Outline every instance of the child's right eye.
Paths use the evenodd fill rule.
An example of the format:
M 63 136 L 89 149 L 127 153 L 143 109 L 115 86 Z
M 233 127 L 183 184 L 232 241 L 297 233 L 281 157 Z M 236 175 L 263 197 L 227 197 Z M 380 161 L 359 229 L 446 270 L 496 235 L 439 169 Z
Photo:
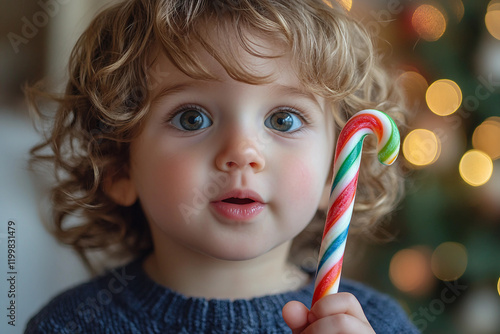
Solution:
M 174 115 L 170 121 L 171 124 L 180 130 L 187 131 L 194 131 L 206 128 L 212 125 L 212 121 L 200 107 L 196 106 L 188 106 L 183 108 Z

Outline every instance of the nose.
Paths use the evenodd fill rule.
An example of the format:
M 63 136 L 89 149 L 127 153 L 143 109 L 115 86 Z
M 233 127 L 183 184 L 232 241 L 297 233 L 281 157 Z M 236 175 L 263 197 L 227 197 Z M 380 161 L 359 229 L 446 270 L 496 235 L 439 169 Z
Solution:
M 251 168 L 254 173 L 262 171 L 265 166 L 265 160 L 259 146 L 259 139 L 239 134 L 226 139 L 226 143 L 218 153 L 216 157 L 216 164 L 218 169 L 225 172 L 228 172 L 236 170 L 242 170 L 246 168 Z

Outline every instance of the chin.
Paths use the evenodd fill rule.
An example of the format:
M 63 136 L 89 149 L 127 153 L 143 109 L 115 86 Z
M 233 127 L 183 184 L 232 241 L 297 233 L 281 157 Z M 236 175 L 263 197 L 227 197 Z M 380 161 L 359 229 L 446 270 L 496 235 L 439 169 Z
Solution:
M 213 249 L 204 253 L 215 259 L 223 261 L 245 261 L 254 259 L 259 257 L 265 254 L 269 251 L 269 248 L 261 247 L 257 247 L 257 245 L 244 245 L 240 244 L 238 245 L 229 247 L 225 247 L 217 249 Z
M 237 261 L 235 262 L 251 260 L 257 258 L 265 253 L 266 252 L 248 251 L 240 251 L 236 252 L 217 252 L 210 255 L 212 257 L 218 260 L 225 261 Z

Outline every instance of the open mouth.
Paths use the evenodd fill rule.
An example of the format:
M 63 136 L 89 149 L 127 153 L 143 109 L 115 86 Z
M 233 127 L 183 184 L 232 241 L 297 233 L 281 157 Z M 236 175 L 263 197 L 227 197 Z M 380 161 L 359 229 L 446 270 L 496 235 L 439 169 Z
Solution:
M 241 205 L 253 203 L 255 202 L 254 200 L 247 198 L 240 198 L 230 197 L 232 198 L 228 198 L 221 201 L 223 202 L 233 204 Z
M 229 221 L 230 223 L 238 222 L 251 221 L 261 213 L 266 208 L 266 204 L 259 195 L 259 194 L 252 191 L 244 191 L 236 190 L 225 194 L 218 199 L 211 202 L 211 206 L 214 211 L 219 217 L 223 217 L 225 222 Z

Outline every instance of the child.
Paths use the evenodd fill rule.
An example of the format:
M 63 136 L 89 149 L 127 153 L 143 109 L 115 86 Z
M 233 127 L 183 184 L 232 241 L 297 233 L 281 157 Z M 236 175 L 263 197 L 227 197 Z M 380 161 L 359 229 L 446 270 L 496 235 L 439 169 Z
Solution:
M 58 181 L 53 190 L 55 233 L 58 239 L 73 246 L 85 258 L 86 250 L 105 249 L 135 260 L 59 295 L 30 320 L 26 333 L 290 333 L 413 333 L 417 332 L 394 301 L 358 283 L 342 280 L 340 290 L 344 292 L 323 298 L 310 311 L 314 277 L 292 263 L 289 255 L 292 241 L 304 230 L 328 195 L 335 138 L 345 119 L 363 108 L 381 108 L 399 122 L 404 120 L 387 77 L 377 62 L 368 34 L 333 0 L 330 6 L 320 0 L 126 0 L 100 13 L 79 40 L 70 58 L 70 78 L 64 95 L 56 99 L 59 103 L 51 135 L 33 151 L 35 160 L 48 159 L 55 164 Z M 371 154 L 374 145 L 366 145 L 353 228 L 366 230 L 393 208 L 400 180 L 393 167 L 380 171 Z M 83 217 L 79 224 L 67 225 L 69 215 Z M 42 92 L 34 87 L 27 90 L 31 100 Z M 54 151 L 52 156 L 42 155 L 47 147 Z

